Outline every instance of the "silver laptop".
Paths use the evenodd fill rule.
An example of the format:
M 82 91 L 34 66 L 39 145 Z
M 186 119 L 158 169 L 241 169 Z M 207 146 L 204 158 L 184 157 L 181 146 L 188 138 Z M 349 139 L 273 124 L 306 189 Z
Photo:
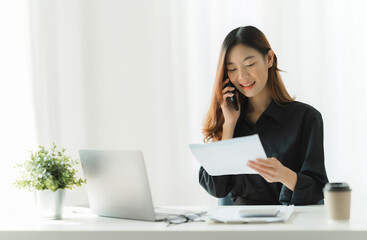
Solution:
M 87 191 L 90 205 L 92 212 L 100 216 L 152 221 L 158 221 L 163 220 L 168 216 L 178 212 L 156 212 L 153 206 L 152 199 L 142 152 L 140 151 L 124 151 L 90 150 L 79 150 L 80 157 L 84 176 L 87 180 Z

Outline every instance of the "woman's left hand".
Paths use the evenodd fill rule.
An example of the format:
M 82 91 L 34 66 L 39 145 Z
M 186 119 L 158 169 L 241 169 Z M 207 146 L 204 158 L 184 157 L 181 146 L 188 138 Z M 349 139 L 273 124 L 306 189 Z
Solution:
M 279 160 L 273 157 L 274 158 L 263 159 L 249 160 L 246 165 L 248 166 L 259 173 L 266 181 L 270 183 L 277 182 L 283 182 L 284 176 L 285 178 L 287 168 L 283 166 Z
M 273 157 L 274 158 L 263 159 L 249 160 L 246 165 L 258 172 L 267 182 L 271 183 L 275 182 L 279 182 L 281 183 L 291 190 L 294 191 L 297 181 L 297 175 L 295 172 L 288 168 L 282 165 L 282 163 L 277 159 Z

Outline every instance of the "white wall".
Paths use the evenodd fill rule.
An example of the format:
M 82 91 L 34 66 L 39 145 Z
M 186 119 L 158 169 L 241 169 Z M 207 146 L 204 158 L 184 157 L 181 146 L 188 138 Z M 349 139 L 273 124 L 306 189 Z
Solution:
M 187 83 L 174 67 L 176 61 L 182 63 L 181 59 L 175 56 L 175 48 L 179 47 L 180 39 L 172 40 L 169 10 L 171 4 L 167 1 L 30 1 L 32 38 L 33 78 L 36 108 L 38 140 L 42 144 L 57 143 L 68 148 L 73 155 L 77 157 L 77 150 L 84 148 L 113 149 L 143 149 L 155 203 L 160 204 L 200 204 L 205 199 L 211 200 L 198 184 L 198 167 L 188 153 L 187 96 L 185 90 Z M 86 199 L 85 190 L 81 189 L 69 197 L 69 203 L 83 203 Z
M 32 195 L 26 192 L 15 189 L 13 183 L 18 172 L 14 167 L 15 163 L 21 161 L 29 156 L 29 150 L 36 146 L 36 138 L 35 123 L 32 100 L 32 87 L 30 75 L 28 36 L 29 31 L 28 24 L 25 20 L 28 12 L 24 1 L 10 1 L 0 0 L 0 111 L 0 185 L 2 193 L 0 199 L 0 211 L 9 209 L 9 204 L 20 204 L 27 205 L 27 200 L 31 205 Z
M 1 23 L 11 35 L 0 47 L 9 56 L 18 56 L 21 62 L 11 61 L 2 55 L 1 62 L 13 66 L 1 71 L 1 105 L 7 114 L 19 108 L 18 117 L 2 118 L 1 126 L 6 134 L 1 139 L 7 147 L 1 169 L 7 169 L 18 160 L 24 159 L 27 152 L 35 143 L 50 145 L 53 141 L 67 148 L 72 156 L 78 157 L 77 149 L 86 148 L 121 149 L 143 149 L 155 203 L 159 205 L 187 205 L 216 204 L 216 199 L 209 196 L 198 184 L 198 165 L 186 145 L 202 142 L 201 126 L 210 99 L 221 43 L 229 31 L 237 27 L 252 24 L 261 29 L 267 36 L 278 57 L 280 68 L 286 71 L 282 75 L 289 91 L 299 100 L 313 105 L 322 113 L 324 120 L 326 165 L 330 181 L 348 181 L 353 189 L 353 202 L 365 202 L 367 198 L 366 180 L 367 130 L 366 91 L 367 17 L 364 13 L 367 4 L 363 1 L 193 1 L 146 0 L 130 1 L 104 0 L 31 0 L 28 5 L 30 36 L 26 28 L 17 33 L 13 30 L 18 28 L 22 23 L 19 19 L 22 15 L 18 8 L 25 8 L 24 4 L 12 5 L 17 17 L 0 8 Z M 68 195 L 68 204 L 86 203 L 87 199 L 84 187 Z M 27 50 L 21 38 L 30 38 L 31 76 L 27 70 Z M 2 179 L 10 190 L 13 172 Z M 32 100 L 37 124 L 34 130 L 33 115 Z M 29 91 L 32 86 L 33 100 Z

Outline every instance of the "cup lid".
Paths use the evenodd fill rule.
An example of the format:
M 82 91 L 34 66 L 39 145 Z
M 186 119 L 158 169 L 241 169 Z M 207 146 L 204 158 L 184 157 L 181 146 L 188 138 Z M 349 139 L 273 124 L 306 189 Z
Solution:
M 327 183 L 324 188 L 323 191 L 331 191 L 335 192 L 340 191 L 351 191 L 351 190 L 348 184 L 344 182 L 335 182 L 333 183 Z

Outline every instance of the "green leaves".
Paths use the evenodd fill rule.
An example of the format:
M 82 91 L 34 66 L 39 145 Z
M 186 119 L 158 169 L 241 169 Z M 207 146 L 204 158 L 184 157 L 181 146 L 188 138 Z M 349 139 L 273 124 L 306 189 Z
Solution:
M 60 152 L 54 142 L 50 150 L 48 150 L 43 146 L 39 146 L 39 150 L 36 152 L 31 152 L 30 159 L 21 164 L 16 164 L 15 167 L 21 169 L 21 176 L 13 184 L 20 189 L 25 188 L 29 190 L 44 190 L 48 189 L 55 192 L 58 189 L 68 189 L 73 190 L 76 186 L 78 187 L 86 183 L 86 179 L 76 179 L 75 175 L 77 171 L 72 167 L 80 163 L 79 160 L 74 160 L 69 156 L 65 155 L 66 150 L 64 147 Z

